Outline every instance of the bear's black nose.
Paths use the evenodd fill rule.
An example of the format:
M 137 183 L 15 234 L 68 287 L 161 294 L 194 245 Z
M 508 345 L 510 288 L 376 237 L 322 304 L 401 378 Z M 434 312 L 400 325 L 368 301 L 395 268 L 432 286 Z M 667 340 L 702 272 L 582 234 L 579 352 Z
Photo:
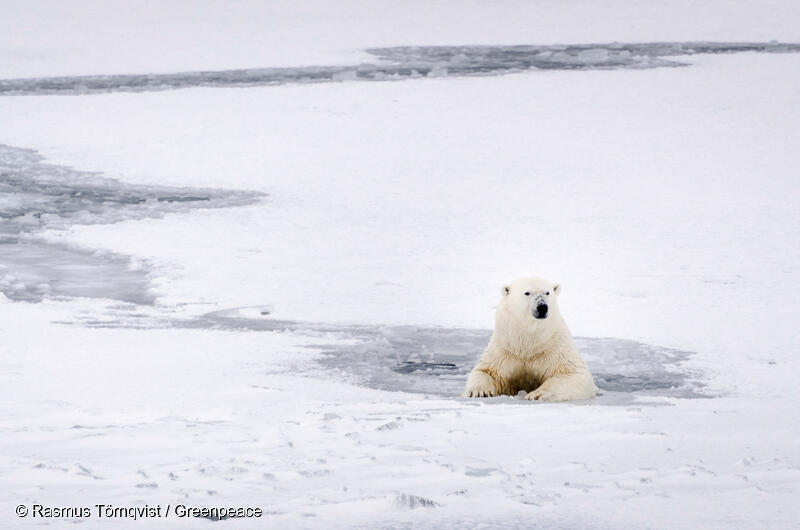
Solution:
M 534 316 L 537 318 L 541 319 L 542 318 L 546 318 L 548 310 L 548 306 L 546 304 L 542 304 L 537 306 Z

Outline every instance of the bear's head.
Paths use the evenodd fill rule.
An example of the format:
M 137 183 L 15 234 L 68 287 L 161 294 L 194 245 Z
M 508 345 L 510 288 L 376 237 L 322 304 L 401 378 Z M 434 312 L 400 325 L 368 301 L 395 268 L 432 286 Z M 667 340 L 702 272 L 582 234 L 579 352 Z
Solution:
M 498 327 L 504 327 L 509 325 L 518 330 L 528 329 L 532 330 L 548 328 L 560 324 L 561 319 L 557 303 L 557 297 L 561 290 L 560 285 L 538 277 L 528 277 L 519 279 L 502 287 L 501 292 L 501 298 L 497 311 L 496 323 Z

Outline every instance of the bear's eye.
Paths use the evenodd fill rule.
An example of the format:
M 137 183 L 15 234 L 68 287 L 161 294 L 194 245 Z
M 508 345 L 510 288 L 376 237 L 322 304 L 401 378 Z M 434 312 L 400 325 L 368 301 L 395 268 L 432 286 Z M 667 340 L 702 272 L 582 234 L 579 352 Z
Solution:
M 546 295 L 549 295 L 551 293 L 548 291 L 547 290 Z
M 526 295 L 524 296 L 530 296 L 530 294 L 532 293 L 528 292 L 523 293 Z

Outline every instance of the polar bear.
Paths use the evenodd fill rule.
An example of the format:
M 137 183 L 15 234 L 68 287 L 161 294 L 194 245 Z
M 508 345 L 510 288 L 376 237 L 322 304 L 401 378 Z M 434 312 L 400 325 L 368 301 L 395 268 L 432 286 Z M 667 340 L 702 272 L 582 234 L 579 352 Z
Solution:
M 579 354 L 557 306 L 557 297 L 561 291 L 560 285 L 535 277 L 519 279 L 501 289 L 501 298 L 496 311 L 494 332 L 488 345 L 477 364 L 469 375 L 463 397 L 486 397 L 500 395 L 515 395 L 520 391 L 527 391 L 526 398 L 530 400 L 565 401 L 593 398 L 598 390 L 587 366 Z

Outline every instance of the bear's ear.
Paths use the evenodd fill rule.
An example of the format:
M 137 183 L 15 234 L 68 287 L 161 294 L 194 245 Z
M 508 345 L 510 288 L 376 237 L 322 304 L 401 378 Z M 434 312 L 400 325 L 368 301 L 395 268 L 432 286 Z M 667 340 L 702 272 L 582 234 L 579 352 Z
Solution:
M 508 296 L 510 293 L 510 286 L 508 285 L 506 285 L 501 288 L 501 292 L 502 296 Z
M 558 294 L 561 292 L 561 286 L 560 284 L 556 284 L 552 289 L 553 293 Z

